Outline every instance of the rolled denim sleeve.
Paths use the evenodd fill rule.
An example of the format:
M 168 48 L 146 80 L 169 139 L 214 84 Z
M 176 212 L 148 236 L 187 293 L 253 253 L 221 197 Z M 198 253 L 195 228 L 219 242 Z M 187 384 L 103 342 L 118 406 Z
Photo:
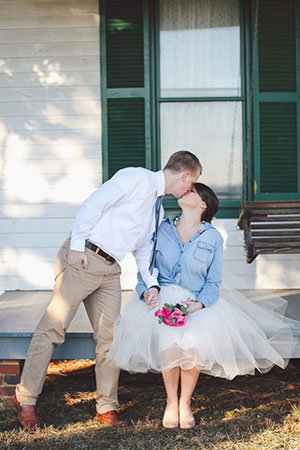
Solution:
M 222 266 L 223 244 L 223 239 L 220 244 L 216 248 L 213 259 L 208 269 L 206 278 L 205 283 L 201 291 L 197 296 L 196 300 L 202 303 L 204 307 L 208 307 L 212 305 L 217 301 L 219 294 L 219 289 L 221 285 L 222 281 Z

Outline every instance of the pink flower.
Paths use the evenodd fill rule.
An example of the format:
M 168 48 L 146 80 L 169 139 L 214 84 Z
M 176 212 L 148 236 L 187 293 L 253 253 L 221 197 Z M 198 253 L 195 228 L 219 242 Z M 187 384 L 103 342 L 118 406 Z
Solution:
M 171 315 L 171 311 L 166 307 L 163 307 L 161 311 L 162 311 L 162 315 L 167 316 L 165 317 L 169 317 Z
M 187 319 L 186 320 L 187 309 L 185 305 L 182 305 L 178 303 L 175 305 L 165 303 L 162 309 L 158 310 L 154 313 L 155 317 L 159 317 L 159 323 L 164 323 L 165 325 L 173 327 L 182 326 L 186 323 Z
M 186 324 L 187 320 L 186 316 L 181 316 L 178 320 L 176 326 L 182 326 Z
M 182 315 L 182 311 L 177 308 L 175 308 L 174 312 L 172 314 L 173 317 L 181 317 Z

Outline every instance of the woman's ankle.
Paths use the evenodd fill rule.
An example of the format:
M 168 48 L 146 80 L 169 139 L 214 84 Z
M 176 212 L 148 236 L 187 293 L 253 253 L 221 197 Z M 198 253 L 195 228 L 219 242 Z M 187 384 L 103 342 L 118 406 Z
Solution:
M 191 404 L 191 398 L 184 398 L 180 397 L 179 402 L 180 405 L 185 406 L 190 406 Z
M 167 398 L 166 401 L 167 406 L 173 406 L 177 405 L 178 407 L 179 401 L 178 403 L 178 398 Z

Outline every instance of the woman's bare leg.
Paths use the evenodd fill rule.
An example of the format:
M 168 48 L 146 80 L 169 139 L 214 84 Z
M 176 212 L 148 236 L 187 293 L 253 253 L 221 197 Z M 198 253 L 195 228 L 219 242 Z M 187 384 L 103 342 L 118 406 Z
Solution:
M 191 397 L 193 393 L 196 386 L 200 371 L 194 368 L 189 370 L 181 370 L 181 393 L 179 405 L 180 417 L 180 428 L 192 428 L 195 424 L 194 418 L 190 407 L 191 401 Z
M 166 428 L 174 428 L 178 426 L 178 395 L 179 373 L 179 367 L 176 367 L 168 371 L 163 371 L 162 374 L 165 387 L 167 395 L 167 403 L 163 419 L 163 426 Z

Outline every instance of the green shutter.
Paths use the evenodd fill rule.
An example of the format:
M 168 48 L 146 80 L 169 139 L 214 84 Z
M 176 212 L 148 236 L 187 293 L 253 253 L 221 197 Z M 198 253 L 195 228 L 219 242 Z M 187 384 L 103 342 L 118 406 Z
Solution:
M 108 165 L 109 169 L 108 176 L 111 177 L 115 172 L 124 167 L 131 166 L 145 166 L 145 127 L 144 104 L 144 99 L 136 98 L 132 99 L 108 99 Z
M 254 45 L 255 52 L 254 61 L 255 65 L 254 102 L 254 173 L 257 189 L 255 196 L 255 200 L 274 200 L 299 198 L 300 189 L 299 170 L 299 85 L 299 72 L 299 63 L 297 53 L 297 38 L 299 42 L 299 22 L 297 10 L 300 6 L 300 0 L 258 0 L 258 31 L 256 35 L 254 26 Z
M 295 29 L 295 0 L 259 0 L 259 7 L 258 28 L 259 38 L 259 88 L 260 92 L 294 92 L 296 89 L 296 52 Z
M 130 166 L 142 166 L 150 168 L 151 160 L 150 106 L 149 39 L 149 27 L 148 0 L 109 0 L 102 4 L 101 19 L 101 35 L 100 39 L 101 51 L 102 138 L 103 170 L 103 181 L 109 178 L 119 169 Z
M 144 87 L 144 58 L 143 35 L 143 2 L 134 0 L 109 0 L 107 3 L 106 20 L 106 28 L 107 32 L 106 41 L 107 86 L 107 88 L 117 88 L 140 87 Z
M 280 102 L 262 102 L 260 105 L 260 141 L 261 163 L 260 167 L 261 171 L 261 191 L 270 193 L 283 192 L 297 192 L 297 138 L 296 103 Z

